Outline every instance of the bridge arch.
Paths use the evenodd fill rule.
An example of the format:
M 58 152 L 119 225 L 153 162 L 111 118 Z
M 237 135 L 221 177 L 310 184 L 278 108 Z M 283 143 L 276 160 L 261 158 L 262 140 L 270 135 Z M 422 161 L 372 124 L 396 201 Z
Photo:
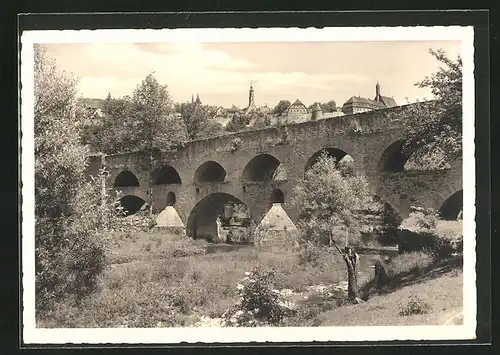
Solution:
M 337 148 L 331 147 L 326 147 L 315 152 L 308 160 L 304 168 L 304 172 L 307 172 L 314 164 L 318 162 L 322 154 L 326 153 L 328 156 L 336 159 L 336 164 L 343 162 L 351 162 L 353 161 L 352 157 L 342 150 Z
M 463 190 L 461 189 L 450 196 L 444 201 L 439 209 L 439 214 L 443 219 L 448 220 L 456 220 L 463 209 Z
M 270 197 L 271 203 L 284 203 L 284 194 L 282 190 L 280 189 L 274 189 L 271 194 L 271 199 Z
M 187 221 L 186 232 L 189 237 L 196 238 L 204 238 L 211 239 L 217 235 L 217 225 L 216 223 L 217 217 L 224 218 L 225 206 L 229 204 L 234 204 L 245 205 L 248 209 L 248 205 L 238 198 L 230 194 L 218 192 L 206 196 L 199 201 L 193 208 L 190 213 Z
M 139 182 L 135 174 L 133 173 L 129 170 L 123 170 L 116 176 L 113 183 L 113 187 L 139 187 Z
M 243 170 L 241 180 L 248 182 L 259 182 L 278 181 L 282 181 L 287 180 L 287 176 L 285 168 L 282 164 L 277 158 L 270 154 L 264 153 L 265 154 L 260 154 L 254 157 L 248 162 Z
M 193 180 L 195 184 L 210 183 L 219 183 L 224 182 L 227 174 L 225 169 L 218 163 L 214 161 L 207 161 L 202 164 L 196 169 Z
M 408 157 L 403 154 L 402 148 L 404 141 L 401 139 L 394 142 L 387 147 L 384 151 L 379 159 L 377 166 L 377 172 L 403 172 L 405 167 L 406 162 Z
M 176 196 L 174 192 L 170 191 L 169 191 L 166 198 L 167 206 L 171 206 L 175 205 L 176 201 Z
M 155 185 L 179 184 L 183 183 L 182 182 L 180 176 L 176 169 L 170 165 L 165 165 L 155 169 L 152 173 L 152 184 Z
M 133 195 L 126 195 L 122 197 L 118 200 L 118 201 L 123 208 L 124 216 L 128 216 L 136 213 L 139 211 L 146 201 L 140 197 Z

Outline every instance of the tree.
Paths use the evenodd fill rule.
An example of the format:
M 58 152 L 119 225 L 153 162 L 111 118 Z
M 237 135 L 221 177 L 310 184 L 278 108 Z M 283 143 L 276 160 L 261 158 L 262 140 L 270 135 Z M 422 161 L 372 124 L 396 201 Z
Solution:
M 214 113 L 214 108 L 210 106 L 203 106 L 195 101 L 192 103 L 182 103 L 176 105 L 176 112 L 180 113 L 183 120 L 186 126 L 188 136 L 190 140 L 202 139 L 217 135 L 222 132 L 222 126 L 216 122 L 212 121 L 209 117 L 212 117 Z
M 250 122 L 251 118 L 248 114 L 243 114 L 235 113 L 232 118 L 228 123 L 226 126 L 226 131 L 235 132 L 241 131 L 242 130 L 246 128 Z
M 113 154 L 134 151 L 138 150 L 139 142 L 139 137 L 136 132 L 136 125 L 133 120 L 131 99 L 126 96 L 122 98 L 112 98 L 109 94 L 103 104 L 102 110 L 104 115 L 100 125 L 95 125 L 85 126 L 82 134 L 84 143 L 88 144 L 95 150 L 109 154 Z
M 220 123 L 213 120 L 207 120 L 207 121 L 202 130 L 199 134 L 198 137 L 200 139 L 204 139 L 211 138 L 219 136 L 223 133 L 224 129 L 224 127 Z
M 350 168 L 344 168 L 336 163 L 336 160 L 325 153 L 319 159 L 306 173 L 303 183 L 296 187 L 294 193 L 294 203 L 300 206 L 298 227 L 301 231 L 302 242 L 320 245 L 333 245 L 337 251 L 343 258 L 346 264 L 348 272 L 348 295 L 351 300 L 358 300 L 357 276 L 355 254 L 353 248 L 349 246 L 359 235 L 359 227 L 356 223 L 357 219 L 357 212 L 363 208 L 369 200 L 370 196 L 368 184 L 365 178 Z M 340 245 L 345 237 L 345 247 L 341 249 Z M 342 232 L 345 234 L 343 239 Z
M 186 127 L 182 119 L 175 115 L 173 103 L 169 94 L 167 85 L 160 85 L 152 73 L 151 73 L 137 86 L 133 93 L 132 100 L 132 123 L 137 127 L 136 131 L 136 135 L 139 140 L 138 145 L 139 150 L 147 153 L 150 157 L 147 166 L 150 173 L 149 190 L 149 199 L 150 213 L 152 213 L 152 176 L 151 172 L 154 170 L 156 160 L 160 160 L 161 155 L 172 153 L 184 145 L 188 139 Z
M 331 100 L 326 103 L 324 103 L 318 102 L 318 103 L 321 108 L 323 112 L 336 112 L 337 110 L 336 102 L 333 100 Z M 308 108 L 310 112 L 313 108 L 315 104 L 313 103 Z
M 405 139 L 402 149 L 404 154 L 410 157 L 408 162 L 414 168 L 426 169 L 431 168 L 441 168 L 449 166 L 449 163 L 462 156 L 462 62 L 460 55 L 455 61 L 448 58 L 444 50 L 435 50 L 429 49 L 430 54 L 443 65 L 440 69 L 415 85 L 421 88 L 430 88 L 436 100 L 410 106 L 405 114 L 407 119 Z
M 77 97 L 77 80 L 65 73 L 59 70 L 54 59 L 48 57 L 43 47 L 34 45 L 34 90 L 35 176 L 35 269 L 36 309 L 38 313 L 52 309 L 57 301 L 63 298 L 74 298 L 78 301 L 93 291 L 97 284 L 98 278 L 104 267 L 108 217 L 113 209 L 109 203 L 101 203 L 101 186 L 98 180 L 86 181 L 84 172 L 87 162 L 88 149 L 80 141 L 80 129 L 83 117 L 83 108 L 78 106 Z
M 291 104 L 290 101 L 286 100 L 280 100 L 276 106 L 273 110 L 273 114 L 277 115 L 281 115 L 282 113 L 286 111 Z
M 335 101 L 334 100 L 330 100 L 325 104 L 321 104 L 321 106 L 324 112 L 334 112 L 337 110 L 337 106 Z

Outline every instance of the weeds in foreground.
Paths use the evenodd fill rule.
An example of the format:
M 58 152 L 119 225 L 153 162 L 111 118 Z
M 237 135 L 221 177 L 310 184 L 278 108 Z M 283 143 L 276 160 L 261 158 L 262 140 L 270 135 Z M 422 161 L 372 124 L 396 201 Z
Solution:
M 210 254 L 202 254 L 197 251 L 203 246 L 196 241 L 163 239 L 161 250 L 155 250 L 156 241 L 146 241 L 152 244 L 151 252 L 142 254 L 139 260 L 131 258 L 140 250 L 127 246 L 126 250 L 114 258 L 125 263 L 120 265 L 116 264 L 108 266 L 97 291 L 78 308 L 71 307 L 61 301 L 59 309 L 43 319 L 42 324 L 51 327 L 142 327 L 171 326 L 187 324 L 200 315 L 216 315 L 220 316 L 238 300 L 236 286 L 241 280 L 245 272 L 259 266 L 274 271 L 273 289 L 294 289 L 305 290 L 307 286 L 321 283 L 326 284 L 337 282 L 344 277 L 345 269 L 341 259 L 319 254 L 314 267 L 309 264 L 300 263 L 297 254 L 259 251 L 254 248 L 243 248 L 227 253 L 218 252 Z M 147 238 L 142 238 L 137 243 L 143 245 L 142 241 Z
M 228 310 L 224 315 L 227 325 L 233 326 L 280 325 L 286 316 L 293 314 L 295 311 L 293 304 L 284 300 L 281 294 L 274 287 L 274 271 L 257 267 L 251 272 L 246 272 L 244 278 L 237 285 L 237 289 L 239 300 L 233 309 Z
M 399 305 L 399 316 L 408 316 L 412 315 L 425 314 L 430 312 L 432 308 L 430 304 L 425 301 L 416 294 L 412 293 L 409 297 L 408 303 Z

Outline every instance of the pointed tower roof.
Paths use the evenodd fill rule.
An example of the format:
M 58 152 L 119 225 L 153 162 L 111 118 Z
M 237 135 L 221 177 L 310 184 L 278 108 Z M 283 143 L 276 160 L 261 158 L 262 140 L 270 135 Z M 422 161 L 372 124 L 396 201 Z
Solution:
M 319 104 L 318 103 L 317 101 L 313 106 L 312 109 L 313 113 L 315 111 L 320 111 L 322 110 Z
M 285 230 L 290 231 L 296 231 L 297 229 L 296 227 L 285 211 L 280 203 L 274 203 L 262 220 L 260 224 L 256 227 L 256 231 L 263 229 L 275 231 L 281 231 Z
M 175 206 L 167 206 L 158 216 L 156 219 L 157 225 L 155 226 L 160 227 L 164 227 L 183 228 L 185 227 L 182 221 L 174 207 Z

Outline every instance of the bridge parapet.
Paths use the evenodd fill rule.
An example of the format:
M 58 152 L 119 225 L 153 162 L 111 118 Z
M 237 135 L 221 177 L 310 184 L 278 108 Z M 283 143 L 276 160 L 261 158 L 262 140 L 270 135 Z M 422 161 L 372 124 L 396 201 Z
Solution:
M 175 172 L 177 180 L 152 186 L 153 210 L 162 210 L 167 204 L 168 194 L 175 196 L 175 207 L 180 217 L 186 223 L 195 206 L 210 195 L 231 196 L 248 206 L 256 223 L 265 214 L 270 206 L 274 190 L 280 190 L 284 200 L 284 208 L 295 223 L 297 218 L 297 207 L 292 204 L 293 187 L 300 183 L 306 169 L 323 149 L 351 157 L 354 165 L 366 175 L 374 192 L 404 215 L 409 209 L 409 204 L 420 204 L 438 209 L 446 196 L 461 189 L 462 179 L 461 161 L 447 171 L 421 172 L 380 173 L 380 161 L 389 149 L 404 136 L 406 106 L 295 124 L 237 133 L 219 137 L 191 142 L 177 152 L 163 156 L 156 165 L 164 167 L 168 165 L 170 170 Z M 147 200 L 151 174 L 148 164 L 150 157 L 145 153 L 131 153 L 107 156 L 105 160 L 109 173 L 108 186 L 112 186 L 116 178 L 122 171 L 127 170 L 136 175 L 139 185 L 129 192 Z M 276 169 L 278 163 L 285 180 L 265 182 L 267 174 L 247 174 L 246 167 L 251 166 L 257 171 L 264 169 Z M 92 157 L 88 172 L 97 171 L 101 164 L 100 157 Z M 219 174 L 198 174 L 208 166 L 217 167 Z M 214 176 L 225 181 L 199 181 L 199 176 Z

